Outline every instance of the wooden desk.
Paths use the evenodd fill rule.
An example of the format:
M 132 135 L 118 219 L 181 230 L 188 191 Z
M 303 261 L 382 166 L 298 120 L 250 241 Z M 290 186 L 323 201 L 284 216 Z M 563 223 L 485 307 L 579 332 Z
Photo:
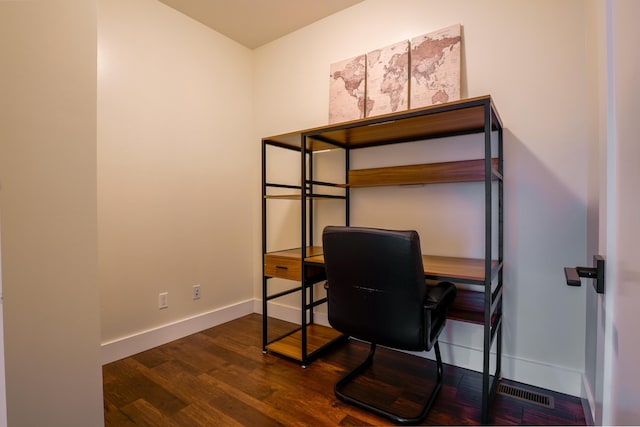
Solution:
M 422 255 L 425 275 L 426 279 L 441 280 L 449 280 L 464 283 L 483 284 L 485 274 L 484 270 L 485 266 L 483 259 L 463 258 L 442 256 Z M 316 254 L 305 258 L 305 262 L 309 264 L 320 265 L 324 265 L 324 254 Z M 492 275 L 497 271 L 498 265 L 498 261 L 492 261 Z
M 443 256 L 423 255 L 423 263 L 426 280 L 445 281 L 483 286 L 485 282 L 485 267 L 483 259 L 451 257 Z M 456 320 L 480 324 L 484 323 L 485 292 L 459 288 L 455 301 L 449 313 L 449 318 Z M 271 277 L 277 277 L 296 280 L 301 280 L 302 268 L 302 252 L 299 248 L 264 254 L 265 271 Z M 307 249 L 309 256 L 304 259 L 308 276 L 320 277 L 324 269 L 324 257 L 321 247 L 315 246 Z M 496 261 L 492 261 L 492 279 L 499 270 L 500 264 Z
M 426 280 L 449 281 L 460 283 L 467 283 L 479 285 L 484 285 L 484 259 L 423 255 L 423 264 Z M 484 299 L 485 293 L 466 289 L 458 289 L 457 295 L 448 315 L 449 319 L 479 324 L 484 324 Z M 317 248 L 313 255 L 305 258 L 305 263 L 318 267 L 324 266 L 324 254 L 318 254 Z M 492 260 L 492 278 L 499 269 L 499 263 Z

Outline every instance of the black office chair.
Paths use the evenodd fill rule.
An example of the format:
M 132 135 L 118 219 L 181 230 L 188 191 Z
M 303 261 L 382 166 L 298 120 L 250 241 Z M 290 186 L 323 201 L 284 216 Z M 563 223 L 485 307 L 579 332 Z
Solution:
M 417 231 L 397 231 L 366 228 L 329 226 L 323 230 L 323 248 L 327 278 L 328 310 L 329 322 L 333 328 L 349 336 L 371 343 L 369 353 L 365 361 L 339 381 L 334 388 L 335 395 L 341 400 L 390 419 L 399 424 L 414 424 L 425 418 L 442 385 L 442 361 L 438 341 L 438 337 L 445 326 L 448 309 L 455 298 L 456 288 L 452 283 L 442 282 L 433 287 L 426 287 L 419 238 Z M 344 393 L 343 388 L 371 364 L 377 345 L 403 350 L 414 351 L 435 350 L 437 369 L 436 384 L 421 412 L 414 417 L 403 417 Z

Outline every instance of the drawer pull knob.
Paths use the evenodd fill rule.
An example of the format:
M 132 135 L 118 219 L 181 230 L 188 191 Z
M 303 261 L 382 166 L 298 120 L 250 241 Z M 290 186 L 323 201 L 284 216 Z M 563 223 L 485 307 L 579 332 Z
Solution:
M 276 266 L 276 269 L 281 269 L 288 270 L 288 267 L 284 266 Z

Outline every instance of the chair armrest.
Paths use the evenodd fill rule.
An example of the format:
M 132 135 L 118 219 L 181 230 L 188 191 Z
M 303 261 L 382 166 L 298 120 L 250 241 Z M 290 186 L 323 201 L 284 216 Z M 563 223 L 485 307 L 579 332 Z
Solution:
M 437 341 L 438 337 L 444 328 L 446 322 L 448 310 L 456 295 L 456 288 L 454 284 L 449 282 L 439 282 L 436 286 L 428 288 L 423 305 L 424 313 L 425 343 L 425 348 L 428 352 Z
M 436 310 L 443 304 L 445 308 L 452 303 L 456 293 L 455 285 L 450 282 L 440 282 L 436 286 L 428 288 L 424 303 L 424 308 L 427 310 Z

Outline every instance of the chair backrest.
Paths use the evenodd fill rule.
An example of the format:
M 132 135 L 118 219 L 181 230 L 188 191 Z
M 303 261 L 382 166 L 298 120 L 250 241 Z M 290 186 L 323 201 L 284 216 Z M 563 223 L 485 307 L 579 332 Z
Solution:
M 357 227 L 328 226 L 323 230 L 323 248 L 328 286 L 328 311 L 329 321 L 333 328 L 356 338 L 399 349 L 421 351 L 425 347 L 424 314 L 423 303 L 427 292 L 424 275 L 419 237 L 417 231 L 399 231 Z

